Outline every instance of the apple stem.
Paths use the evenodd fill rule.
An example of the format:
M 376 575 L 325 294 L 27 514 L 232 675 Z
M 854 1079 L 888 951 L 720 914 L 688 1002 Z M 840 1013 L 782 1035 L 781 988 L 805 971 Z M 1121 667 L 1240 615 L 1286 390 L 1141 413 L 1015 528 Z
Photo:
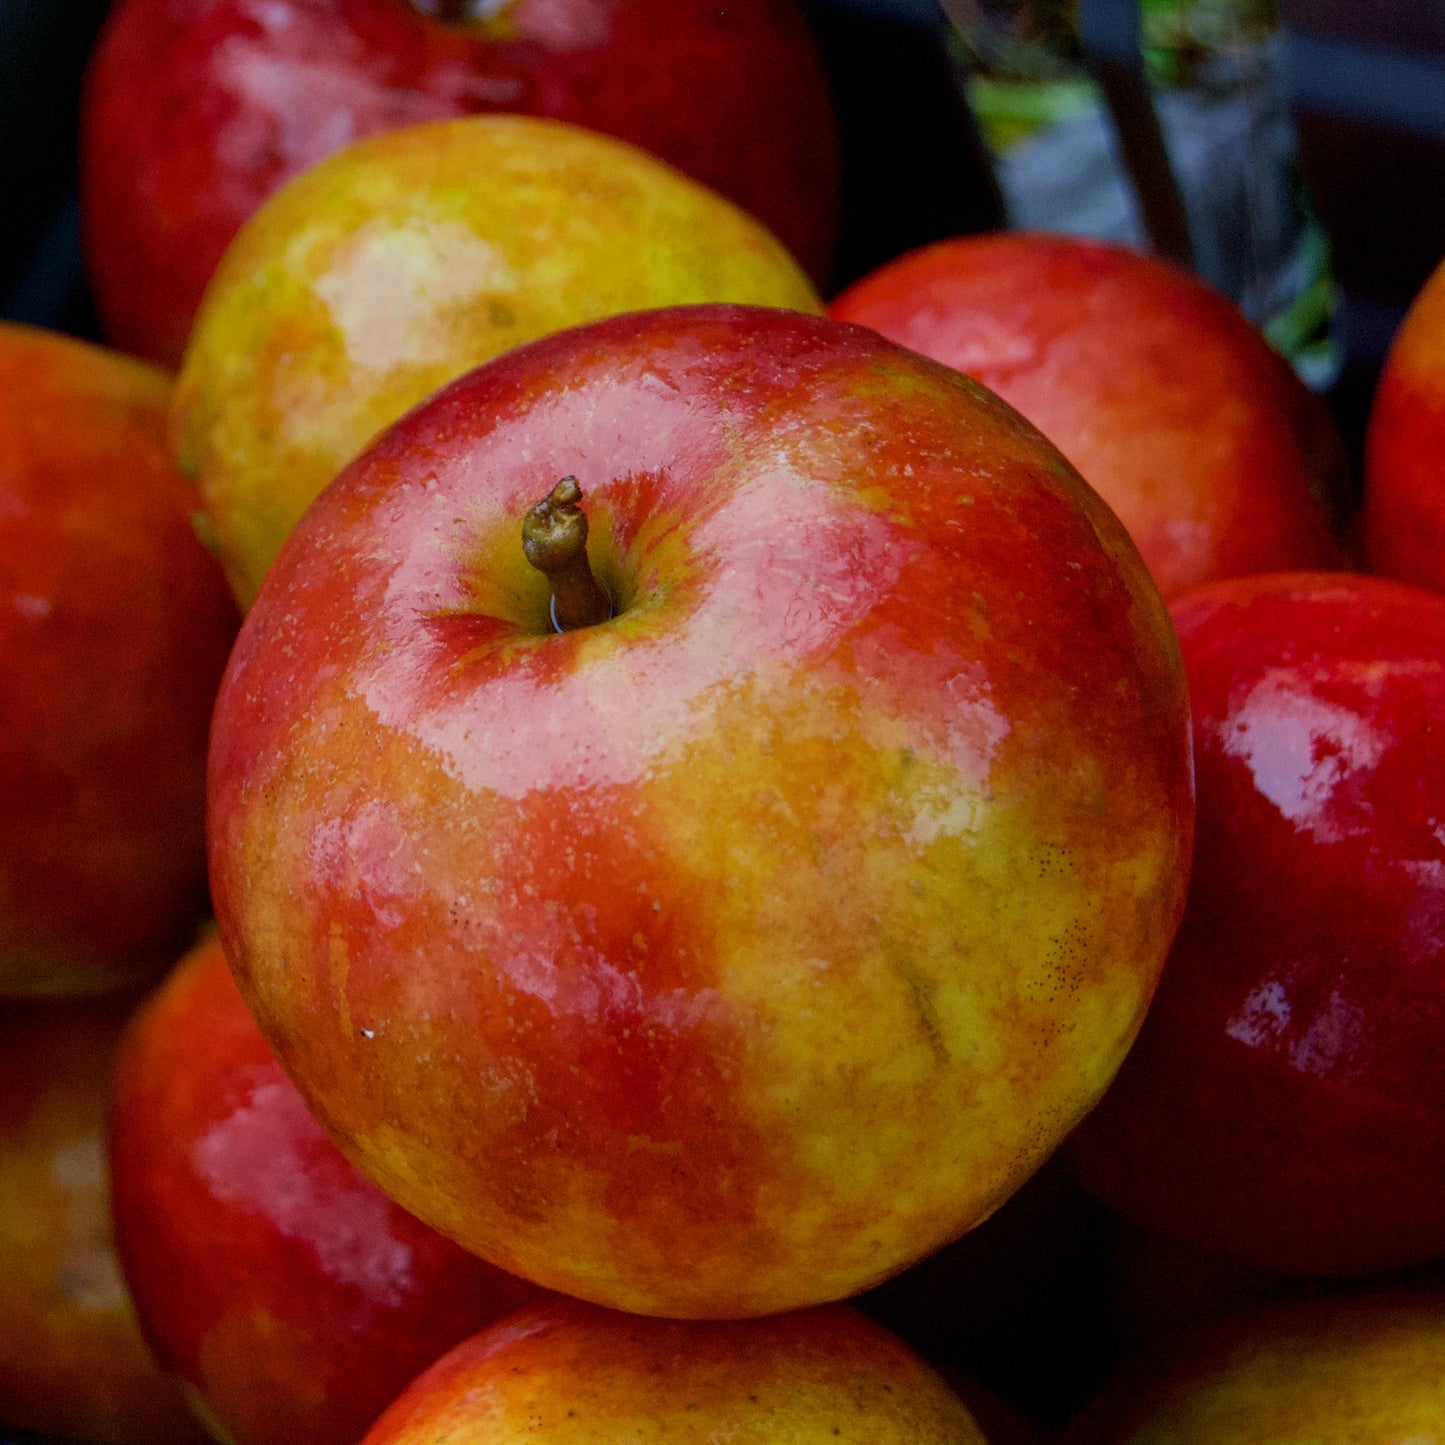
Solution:
M 552 588 L 551 619 L 555 631 L 563 632 L 605 621 L 614 614 L 611 599 L 592 573 L 586 554 L 588 520 L 579 505 L 582 493 L 576 477 L 568 475 L 559 480 L 552 490 L 529 510 L 522 523 L 522 548 L 529 563 L 548 578 Z
M 441 21 L 449 23 L 456 23 L 467 19 L 468 7 L 467 0 L 412 0 L 413 6 L 424 14 Z

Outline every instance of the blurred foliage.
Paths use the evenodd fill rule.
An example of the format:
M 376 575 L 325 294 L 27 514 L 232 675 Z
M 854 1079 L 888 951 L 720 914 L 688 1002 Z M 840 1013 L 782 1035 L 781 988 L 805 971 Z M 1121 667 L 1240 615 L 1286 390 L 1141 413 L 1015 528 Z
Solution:
M 1264 52 L 1278 25 L 1274 0 L 1141 0 L 1141 47 L 1149 80 L 1160 88 L 1210 86 L 1218 75 L 1226 85 L 1237 85 L 1253 68 L 1269 64 Z
M 1140 0 L 1140 43 L 1146 70 L 1152 84 L 1163 88 L 1208 85 L 1223 68 L 1223 82 L 1234 86 L 1242 79 L 1239 67 L 1266 63 L 1262 53 L 1277 27 L 1276 0 Z M 952 43 L 963 66 L 995 81 L 1033 84 L 1075 82 L 1083 77 L 1083 55 L 1078 22 L 1078 0 L 947 0 L 945 7 L 953 21 Z

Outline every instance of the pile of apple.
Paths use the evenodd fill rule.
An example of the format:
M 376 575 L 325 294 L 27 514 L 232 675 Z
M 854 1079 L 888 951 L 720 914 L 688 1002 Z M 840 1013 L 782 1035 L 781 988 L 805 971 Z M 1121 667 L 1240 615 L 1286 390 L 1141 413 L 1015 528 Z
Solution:
M 1445 264 L 1419 296 L 1380 379 L 1359 508 L 1330 414 L 1228 301 L 1159 260 L 1071 238 L 967 236 L 897 258 L 825 302 L 840 164 L 824 69 L 788 0 L 471 0 L 120 0 L 92 60 L 83 119 L 86 258 L 107 344 L 0 325 L 0 1427 L 81 1441 L 269 1445 L 671 1441 L 949 1445 L 1421 1441 L 1445 1436 L 1445 902 Z M 1086 1289 L 1058 1285 L 1092 1248 Z

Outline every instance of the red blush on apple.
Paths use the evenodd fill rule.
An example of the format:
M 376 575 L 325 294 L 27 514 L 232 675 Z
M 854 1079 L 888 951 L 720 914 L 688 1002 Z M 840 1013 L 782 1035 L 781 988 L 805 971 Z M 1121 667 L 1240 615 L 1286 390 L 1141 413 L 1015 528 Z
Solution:
M 1134 251 L 1072 237 L 1020 232 L 949 239 L 890 261 L 834 298 L 829 314 L 874 328 L 889 339 L 963 371 L 1005 398 L 1052 440 L 1123 520 L 1166 599 L 1219 578 L 1259 571 L 1340 566 L 1341 556 L 1326 517 L 1345 491 L 1346 456 L 1327 410 L 1239 311 L 1221 295 L 1182 269 Z
M 422 1225 L 355 1172 L 312 1117 L 244 1007 L 218 942 L 212 937 L 190 953 L 128 1028 L 116 1064 L 110 1152 L 117 1246 L 144 1327 L 161 1357 L 185 1383 L 199 1411 L 237 1445 L 352 1445 L 411 1378 L 465 1336 L 538 1297 L 539 1290 L 477 1259 Z
M 768 226 L 817 281 L 825 276 L 837 236 L 841 158 L 826 73 L 805 19 L 790 0 L 550 0 L 425 5 L 389 0 L 129 0 L 115 7 L 90 63 L 82 114 L 82 215 L 88 273 L 106 333 L 118 347 L 178 366 L 202 292 L 233 235 L 266 197 L 295 175 L 356 139 L 413 124 L 482 112 L 523 113 L 570 122 L 636 144 L 728 198 Z

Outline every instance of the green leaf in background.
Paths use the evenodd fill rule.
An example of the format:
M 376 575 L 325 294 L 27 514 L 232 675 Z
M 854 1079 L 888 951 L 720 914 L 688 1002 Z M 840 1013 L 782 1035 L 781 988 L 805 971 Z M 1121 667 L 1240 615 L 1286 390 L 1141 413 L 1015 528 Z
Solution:
M 996 155 L 1004 155 L 1014 146 L 1045 127 L 1079 116 L 1098 106 L 1100 102 L 1095 85 L 1088 80 L 1028 81 L 1001 80 L 975 73 L 965 81 L 966 97 L 987 143 Z

